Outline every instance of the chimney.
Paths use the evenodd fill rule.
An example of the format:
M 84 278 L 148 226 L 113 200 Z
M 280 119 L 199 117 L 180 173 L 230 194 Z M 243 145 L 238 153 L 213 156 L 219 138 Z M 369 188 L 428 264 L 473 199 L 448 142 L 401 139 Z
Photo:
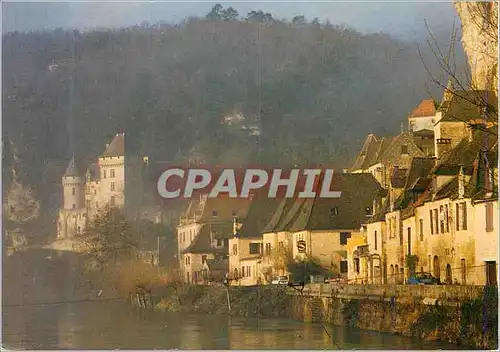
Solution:
M 110 144 L 108 143 L 105 144 L 105 149 L 109 149 L 108 148 Z
M 458 195 L 459 199 L 461 199 L 463 198 L 465 193 L 464 180 L 465 177 L 464 172 L 464 167 L 462 166 L 461 165 L 458 177 Z

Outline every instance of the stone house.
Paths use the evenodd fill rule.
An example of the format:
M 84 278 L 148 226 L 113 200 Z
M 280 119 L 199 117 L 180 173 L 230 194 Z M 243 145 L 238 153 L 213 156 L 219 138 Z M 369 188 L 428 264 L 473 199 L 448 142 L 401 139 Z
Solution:
M 266 226 L 264 237 L 265 253 L 265 265 L 269 257 L 273 261 L 271 265 L 276 273 L 286 272 L 286 268 L 278 267 L 280 263 L 272 255 L 273 249 L 281 252 L 285 258 L 285 262 L 298 259 L 312 259 L 318 261 L 321 266 L 347 279 L 348 273 L 347 250 L 347 241 L 353 235 L 359 234 L 361 225 L 373 215 L 374 206 L 381 206 L 382 189 L 376 179 L 372 175 L 363 173 L 357 174 L 333 174 L 332 188 L 343 193 L 340 198 L 318 198 L 296 199 L 292 201 L 284 201 L 278 209 L 277 214 L 281 215 L 272 219 L 273 224 Z M 280 233 L 284 233 L 283 241 L 280 241 Z M 277 243 L 278 248 L 271 247 Z M 289 209 L 287 214 L 284 210 Z
M 177 229 L 179 266 L 183 279 L 185 283 L 202 283 L 203 267 L 207 259 L 228 259 L 229 247 L 229 241 L 233 236 L 233 224 L 236 219 L 239 223 L 245 219 L 251 200 L 239 198 L 231 198 L 222 195 L 216 198 L 209 198 L 205 195 L 198 199 L 190 201 L 188 208 L 181 218 Z M 225 268 L 227 273 L 229 268 Z
M 229 241 L 229 275 L 232 285 L 240 285 L 249 286 L 256 285 L 260 283 L 269 283 L 271 278 L 265 275 L 263 260 L 264 248 L 263 230 L 274 214 L 281 200 L 276 198 L 268 198 L 265 194 L 258 192 L 252 200 L 247 216 L 240 229 L 235 232 L 233 237 Z
M 426 99 L 421 101 L 419 105 L 412 112 L 408 117 L 409 127 L 409 131 L 414 133 L 418 131 L 425 130 L 432 130 L 434 126 L 435 121 L 436 109 L 435 103 L 433 99 Z

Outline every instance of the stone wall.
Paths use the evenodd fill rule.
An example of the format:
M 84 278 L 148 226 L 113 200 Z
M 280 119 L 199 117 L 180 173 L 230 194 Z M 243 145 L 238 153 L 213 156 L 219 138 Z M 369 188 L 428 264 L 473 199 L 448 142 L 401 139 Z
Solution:
M 491 338 L 495 333 L 489 335 L 488 339 L 484 339 L 482 319 L 485 315 L 482 309 L 472 308 L 472 313 L 465 308 L 483 304 L 484 288 L 468 286 L 423 286 L 385 285 L 331 285 L 318 284 L 306 286 L 302 292 L 286 287 L 271 286 L 237 287 L 211 286 L 196 286 L 184 285 L 152 289 L 156 302 L 156 307 L 161 310 L 193 312 L 205 314 L 228 314 L 240 316 L 280 317 L 309 322 L 318 322 L 337 325 L 342 325 L 383 332 L 388 332 L 423 338 L 437 338 L 468 346 L 496 348 L 497 341 Z M 497 295 L 487 305 L 489 329 L 497 325 Z M 463 312 L 468 313 L 467 317 L 460 319 Z M 433 325 L 436 321 L 440 322 L 436 329 Z M 231 309 L 229 310 L 228 295 Z

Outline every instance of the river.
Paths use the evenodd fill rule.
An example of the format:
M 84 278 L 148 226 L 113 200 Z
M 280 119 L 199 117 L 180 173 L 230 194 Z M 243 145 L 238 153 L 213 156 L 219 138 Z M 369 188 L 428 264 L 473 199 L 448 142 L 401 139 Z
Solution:
M 70 255 L 60 256 L 40 250 L 34 250 L 3 258 L 2 303 L 2 344 L 4 348 L 21 349 L 306 349 L 456 349 L 456 346 L 438 342 L 424 342 L 405 337 L 344 327 L 325 326 L 281 319 L 234 318 L 236 317 L 167 313 L 141 310 L 133 307 L 128 301 L 89 301 L 89 297 L 95 300 L 95 295 L 87 295 L 84 287 L 76 285 L 79 277 L 75 258 Z M 45 305 L 41 302 L 53 302 Z M 67 303 L 76 300 L 81 302 Z
M 341 327 L 324 327 L 320 324 L 312 324 L 279 319 L 256 319 L 188 314 L 165 313 L 139 310 L 130 306 L 128 302 L 82 302 L 74 303 L 54 304 L 43 306 L 9 307 L 3 308 L 3 347 L 17 349 L 220 349 L 454 349 L 455 346 L 433 342 L 422 342 L 406 337 Z

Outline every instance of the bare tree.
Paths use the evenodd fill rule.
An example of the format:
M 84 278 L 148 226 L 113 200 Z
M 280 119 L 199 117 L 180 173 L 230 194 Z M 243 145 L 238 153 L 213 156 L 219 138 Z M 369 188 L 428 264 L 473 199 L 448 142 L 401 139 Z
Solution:
M 456 56 L 457 31 L 454 24 L 449 46 L 446 51 L 442 50 L 431 30 L 427 27 L 429 35 L 427 43 L 441 70 L 449 79 L 447 85 L 432 72 L 419 47 L 418 51 L 422 62 L 432 83 L 444 89 L 446 98 L 456 100 L 478 110 L 472 108 L 482 116 L 479 120 L 472 120 L 468 114 L 456 114 L 451 110 L 447 110 L 448 115 L 454 120 L 464 122 L 470 127 L 489 134 L 498 135 L 496 126 L 498 122 L 498 108 L 496 102 L 498 94 L 495 83 L 498 79 L 498 72 L 497 67 L 493 67 L 486 75 L 487 82 L 484 83 L 484 87 L 479 87 L 474 78 L 475 62 L 471 62 L 472 51 L 469 47 L 469 65 L 462 68 L 457 67 Z M 487 41 L 494 43 L 495 51 L 498 45 L 498 36 L 496 30 L 498 22 L 497 6 L 493 6 L 491 2 L 484 3 L 461 3 L 467 13 L 471 21 L 466 24 L 477 28 L 468 29 Z M 491 59 L 493 54 L 489 44 L 480 43 L 474 49 L 473 55 Z M 444 109 L 448 108 L 445 102 L 440 106 Z

